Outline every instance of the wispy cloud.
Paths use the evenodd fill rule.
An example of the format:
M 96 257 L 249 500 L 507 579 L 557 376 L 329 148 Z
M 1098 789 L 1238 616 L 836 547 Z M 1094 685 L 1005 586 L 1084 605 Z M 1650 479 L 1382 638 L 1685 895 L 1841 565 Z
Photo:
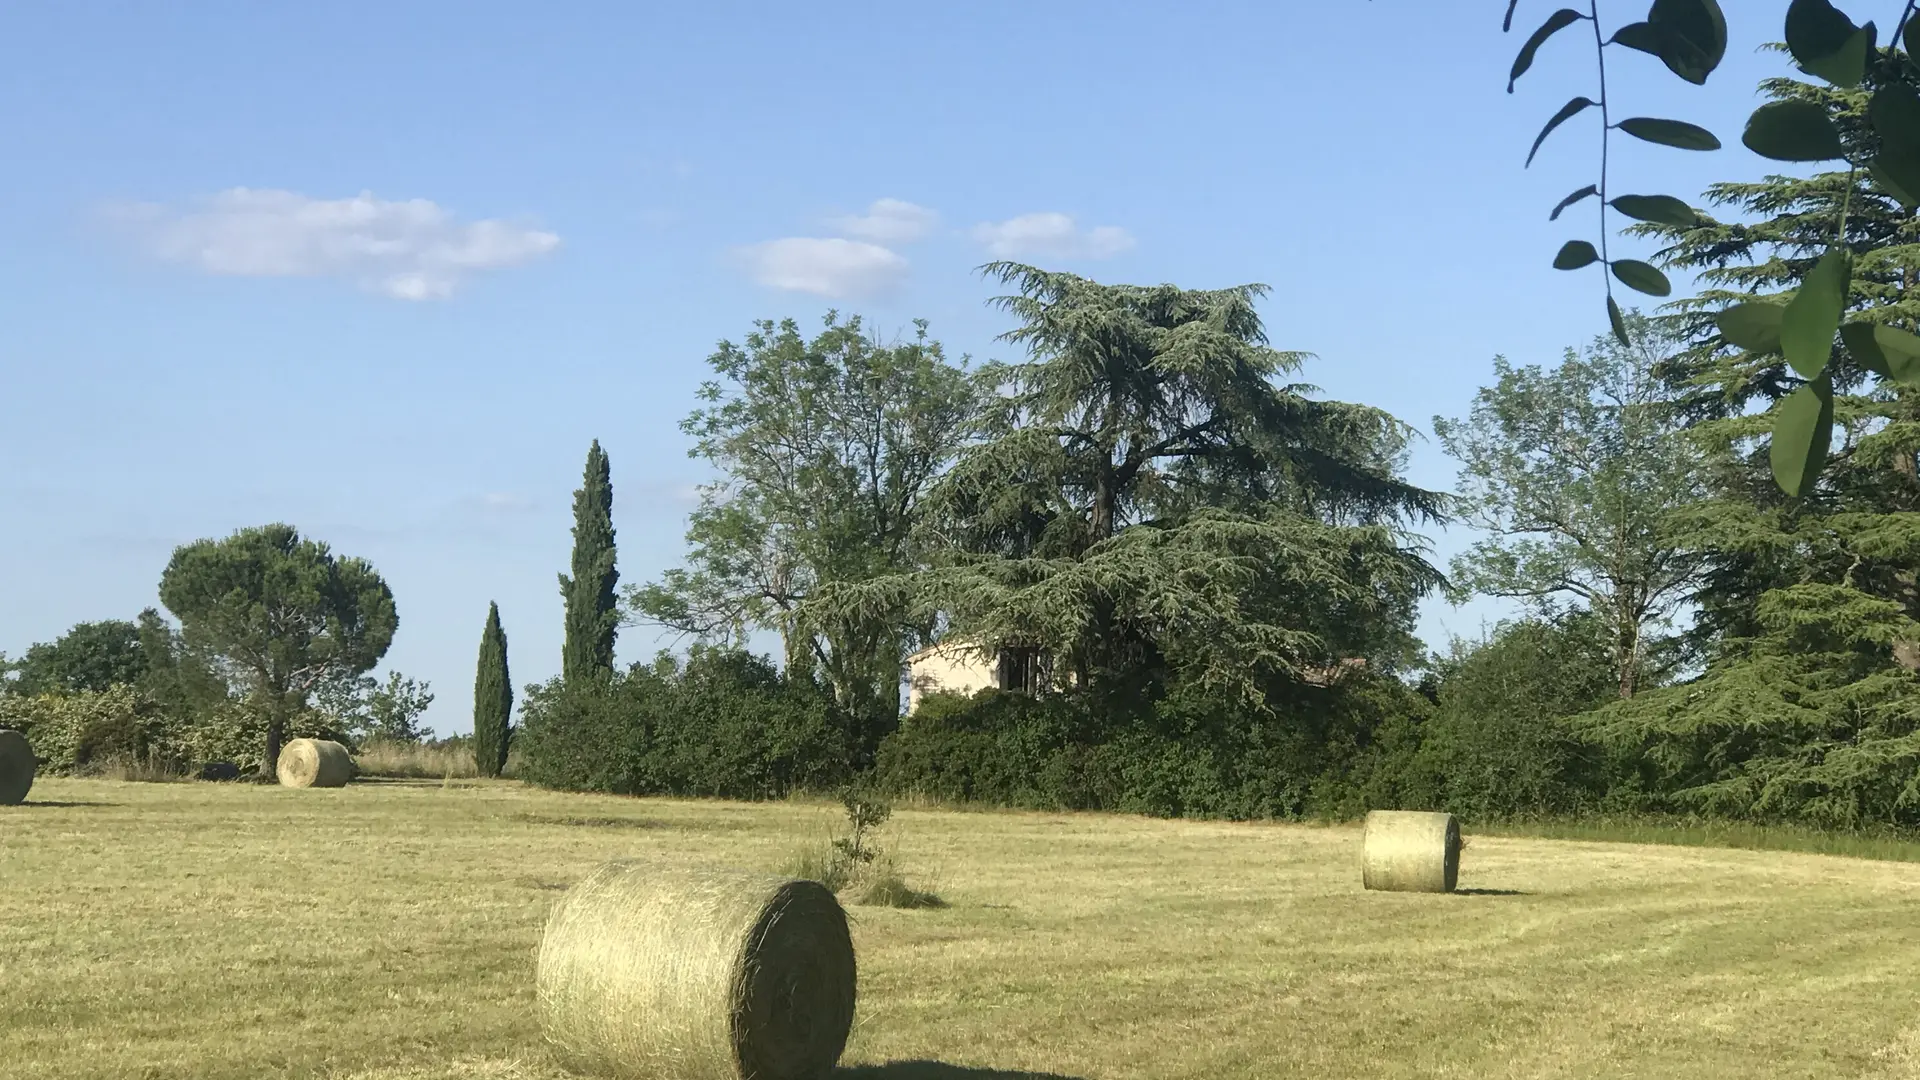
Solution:
M 770 287 L 839 299 L 869 297 L 887 292 L 903 280 L 910 266 L 904 257 L 882 245 L 850 239 L 790 237 L 751 245 L 738 250 L 737 255 L 755 281 Z
M 478 505 L 486 511 L 496 513 L 515 513 L 527 511 L 534 507 L 533 501 L 521 495 L 507 492 L 488 492 L 478 497 Z
M 972 230 L 972 237 L 997 258 L 1042 257 L 1099 259 L 1119 254 L 1135 247 L 1135 239 L 1123 228 L 1107 225 L 1082 230 L 1072 216 L 1057 212 L 1042 212 L 1022 215 L 1003 221 L 978 224 Z
M 882 198 L 873 202 L 864 215 L 850 215 L 833 218 L 830 223 L 835 230 L 843 235 L 880 244 L 894 244 L 911 242 L 925 236 L 938 224 L 939 216 L 935 211 L 906 201 L 892 198 Z
M 880 198 L 871 203 L 864 214 L 836 216 L 825 222 L 839 237 L 786 237 L 735 249 L 735 259 L 758 283 L 778 289 L 808 293 L 834 299 L 870 298 L 891 291 L 906 278 L 910 263 L 890 246 L 911 242 L 929 234 L 938 222 L 939 214 L 931 209 L 895 198 Z
M 553 252 L 561 242 L 556 234 L 497 219 L 461 222 L 448 210 L 425 198 L 392 202 L 367 193 L 344 199 L 320 199 L 285 190 L 232 188 L 183 208 L 143 202 L 108 207 L 109 219 L 130 231 L 152 256 L 219 275 L 262 277 L 336 277 L 350 280 L 400 300 L 423 300 L 450 297 L 471 274 L 528 262 Z

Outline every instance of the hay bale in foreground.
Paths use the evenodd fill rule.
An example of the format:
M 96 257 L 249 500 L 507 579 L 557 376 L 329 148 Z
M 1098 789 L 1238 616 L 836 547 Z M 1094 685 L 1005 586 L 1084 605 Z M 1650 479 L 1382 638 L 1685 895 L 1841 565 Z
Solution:
M 350 753 L 344 745 L 331 741 L 301 738 L 292 740 L 284 746 L 277 762 L 277 774 L 280 785 L 291 787 L 343 787 L 353 775 L 353 765 Z
M 844 1049 L 855 1011 L 856 967 L 846 915 L 833 894 L 816 882 L 742 872 L 673 870 L 638 861 L 603 864 L 558 902 L 547 923 L 538 956 L 537 987 L 544 1029 L 557 1058 L 575 1070 L 613 1077 L 655 1080 L 825 1080 Z
M 1390 891 L 1451 892 L 1456 887 L 1461 841 L 1458 823 L 1452 814 L 1404 811 L 1374 811 L 1367 813 L 1363 831 L 1363 888 Z
M 24 735 L 14 730 L 0 728 L 0 805 L 17 805 L 24 801 L 32 785 L 37 767 L 37 758 Z

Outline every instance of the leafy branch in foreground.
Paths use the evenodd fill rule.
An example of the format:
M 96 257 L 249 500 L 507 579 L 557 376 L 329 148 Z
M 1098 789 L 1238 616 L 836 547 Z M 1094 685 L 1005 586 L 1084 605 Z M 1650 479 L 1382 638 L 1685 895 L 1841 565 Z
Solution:
M 1857 24 L 1827 0 L 1791 0 L 1784 22 L 1785 46 L 1801 70 L 1841 90 L 1871 87 L 1865 144 L 1850 149 L 1829 112 L 1807 101 L 1778 100 L 1759 107 L 1749 118 L 1742 140 L 1751 151 L 1773 160 L 1798 163 L 1845 160 L 1911 211 L 1920 203 L 1920 74 L 1912 58 L 1920 32 L 1915 0 L 1907 0 L 1889 45 L 1880 48 L 1875 23 Z M 1850 204 L 1844 200 L 1837 210 L 1827 251 L 1785 305 L 1757 301 L 1732 305 L 1719 315 L 1718 331 L 1729 344 L 1755 352 L 1779 352 L 1806 383 L 1777 406 L 1769 452 L 1774 481 L 1790 497 L 1809 492 L 1824 468 L 1832 439 L 1834 383 L 1827 370 L 1837 334 L 1857 363 L 1883 378 L 1898 381 L 1920 379 L 1920 337 L 1898 327 L 1862 321 L 1841 325 L 1859 253 L 1844 244 Z M 1623 27 L 1608 41 L 1600 41 L 1598 1 L 1590 0 L 1587 13 L 1564 7 L 1550 16 L 1528 40 L 1511 68 L 1509 85 L 1531 67 L 1543 43 L 1561 30 L 1585 19 L 1593 23 L 1601 69 L 1601 101 L 1576 98 L 1555 115 L 1535 141 L 1534 152 L 1555 127 L 1597 103 L 1602 108 L 1602 156 L 1600 181 L 1561 200 L 1553 216 L 1589 196 L 1602 199 L 1601 247 L 1575 240 L 1564 246 L 1553 264 L 1563 270 L 1603 263 L 1624 283 L 1656 296 L 1668 295 L 1671 286 L 1630 261 L 1626 272 L 1607 256 L 1605 210 L 1609 206 L 1641 221 L 1685 228 L 1686 204 L 1663 197 L 1629 203 L 1606 199 L 1607 133 L 1615 128 L 1644 139 L 1687 149 L 1713 149 L 1719 143 L 1703 130 L 1675 121 L 1636 119 L 1610 123 L 1606 106 L 1605 47 L 1615 44 L 1658 56 L 1676 75 L 1701 85 L 1724 55 L 1727 24 L 1716 0 L 1654 0 L 1646 20 Z M 1615 333 L 1624 341 L 1626 334 L 1608 285 L 1608 312 Z M 1507 30 L 1518 4 L 1508 6 Z
M 1627 47 L 1659 57 L 1677 76 L 1701 85 L 1724 56 L 1727 41 L 1725 20 L 1715 0 L 1655 0 L 1646 20 L 1621 27 L 1609 40 L 1602 35 L 1598 0 L 1590 0 L 1586 13 L 1563 7 L 1548 17 L 1523 45 L 1509 72 L 1509 94 L 1518 78 L 1531 68 L 1541 47 L 1558 32 L 1585 20 L 1592 28 L 1598 72 L 1598 99 L 1577 95 L 1550 118 L 1535 139 L 1526 160 L 1529 166 L 1548 136 L 1562 124 L 1594 107 L 1600 110 L 1600 160 L 1597 180 L 1563 198 L 1551 212 L 1550 221 L 1589 197 L 1599 202 L 1599 246 L 1587 240 L 1569 240 L 1552 261 L 1555 269 L 1574 270 L 1597 264 L 1608 270 L 1612 279 L 1603 279 L 1608 317 L 1613 333 L 1623 346 L 1630 345 L 1629 328 L 1612 293 L 1612 280 L 1651 296 L 1670 296 L 1672 285 L 1661 270 L 1644 260 L 1612 258 L 1609 251 L 1608 209 L 1633 219 L 1685 226 L 1698 220 L 1699 214 L 1679 198 L 1663 195 L 1625 195 L 1609 198 L 1610 135 L 1615 129 L 1641 140 L 1680 149 L 1707 151 L 1719 149 L 1720 141 L 1708 130 L 1683 121 L 1650 117 L 1630 117 L 1614 122 L 1607 77 L 1607 47 Z M 1517 2 L 1510 3 L 1503 29 L 1510 31 Z

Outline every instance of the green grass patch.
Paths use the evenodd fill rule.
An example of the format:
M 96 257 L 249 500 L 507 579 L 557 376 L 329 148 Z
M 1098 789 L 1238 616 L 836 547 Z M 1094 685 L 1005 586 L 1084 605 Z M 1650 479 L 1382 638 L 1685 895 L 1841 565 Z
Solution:
M 1603 842 L 1795 852 L 1900 862 L 1920 862 L 1920 833 L 1883 828 L 1864 830 L 1826 830 L 1797 825 L 1622 817 L 1600 817 L 1486 824 L 1469 829 L 1477 835 Z

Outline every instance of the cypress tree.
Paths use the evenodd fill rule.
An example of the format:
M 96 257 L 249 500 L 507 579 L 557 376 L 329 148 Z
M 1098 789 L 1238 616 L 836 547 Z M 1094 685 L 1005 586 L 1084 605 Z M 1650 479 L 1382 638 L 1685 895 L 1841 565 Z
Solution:
M 582 488 L 575 492 L 571 576 L 561 575 L 559 580 L 565 604 L 565 634 L 562 669 L 563 679 L 570 684 L 609 676 L 612 672 L 618 619 L 615 588 L 617 580 L 615 537 L 612 521 L 612 490 L 608 457 L 595 439 L 588 454 Z
M 497 603 L 491 603 L 479 651 L 474 697 L 474 750 L 478 769 L 483 776 L 494 777 L 499 776 L 506 763 L 512 731 L 510 724 L 513 700 L 513 691 L 508 669 L 507 640 L 500 622 Z

